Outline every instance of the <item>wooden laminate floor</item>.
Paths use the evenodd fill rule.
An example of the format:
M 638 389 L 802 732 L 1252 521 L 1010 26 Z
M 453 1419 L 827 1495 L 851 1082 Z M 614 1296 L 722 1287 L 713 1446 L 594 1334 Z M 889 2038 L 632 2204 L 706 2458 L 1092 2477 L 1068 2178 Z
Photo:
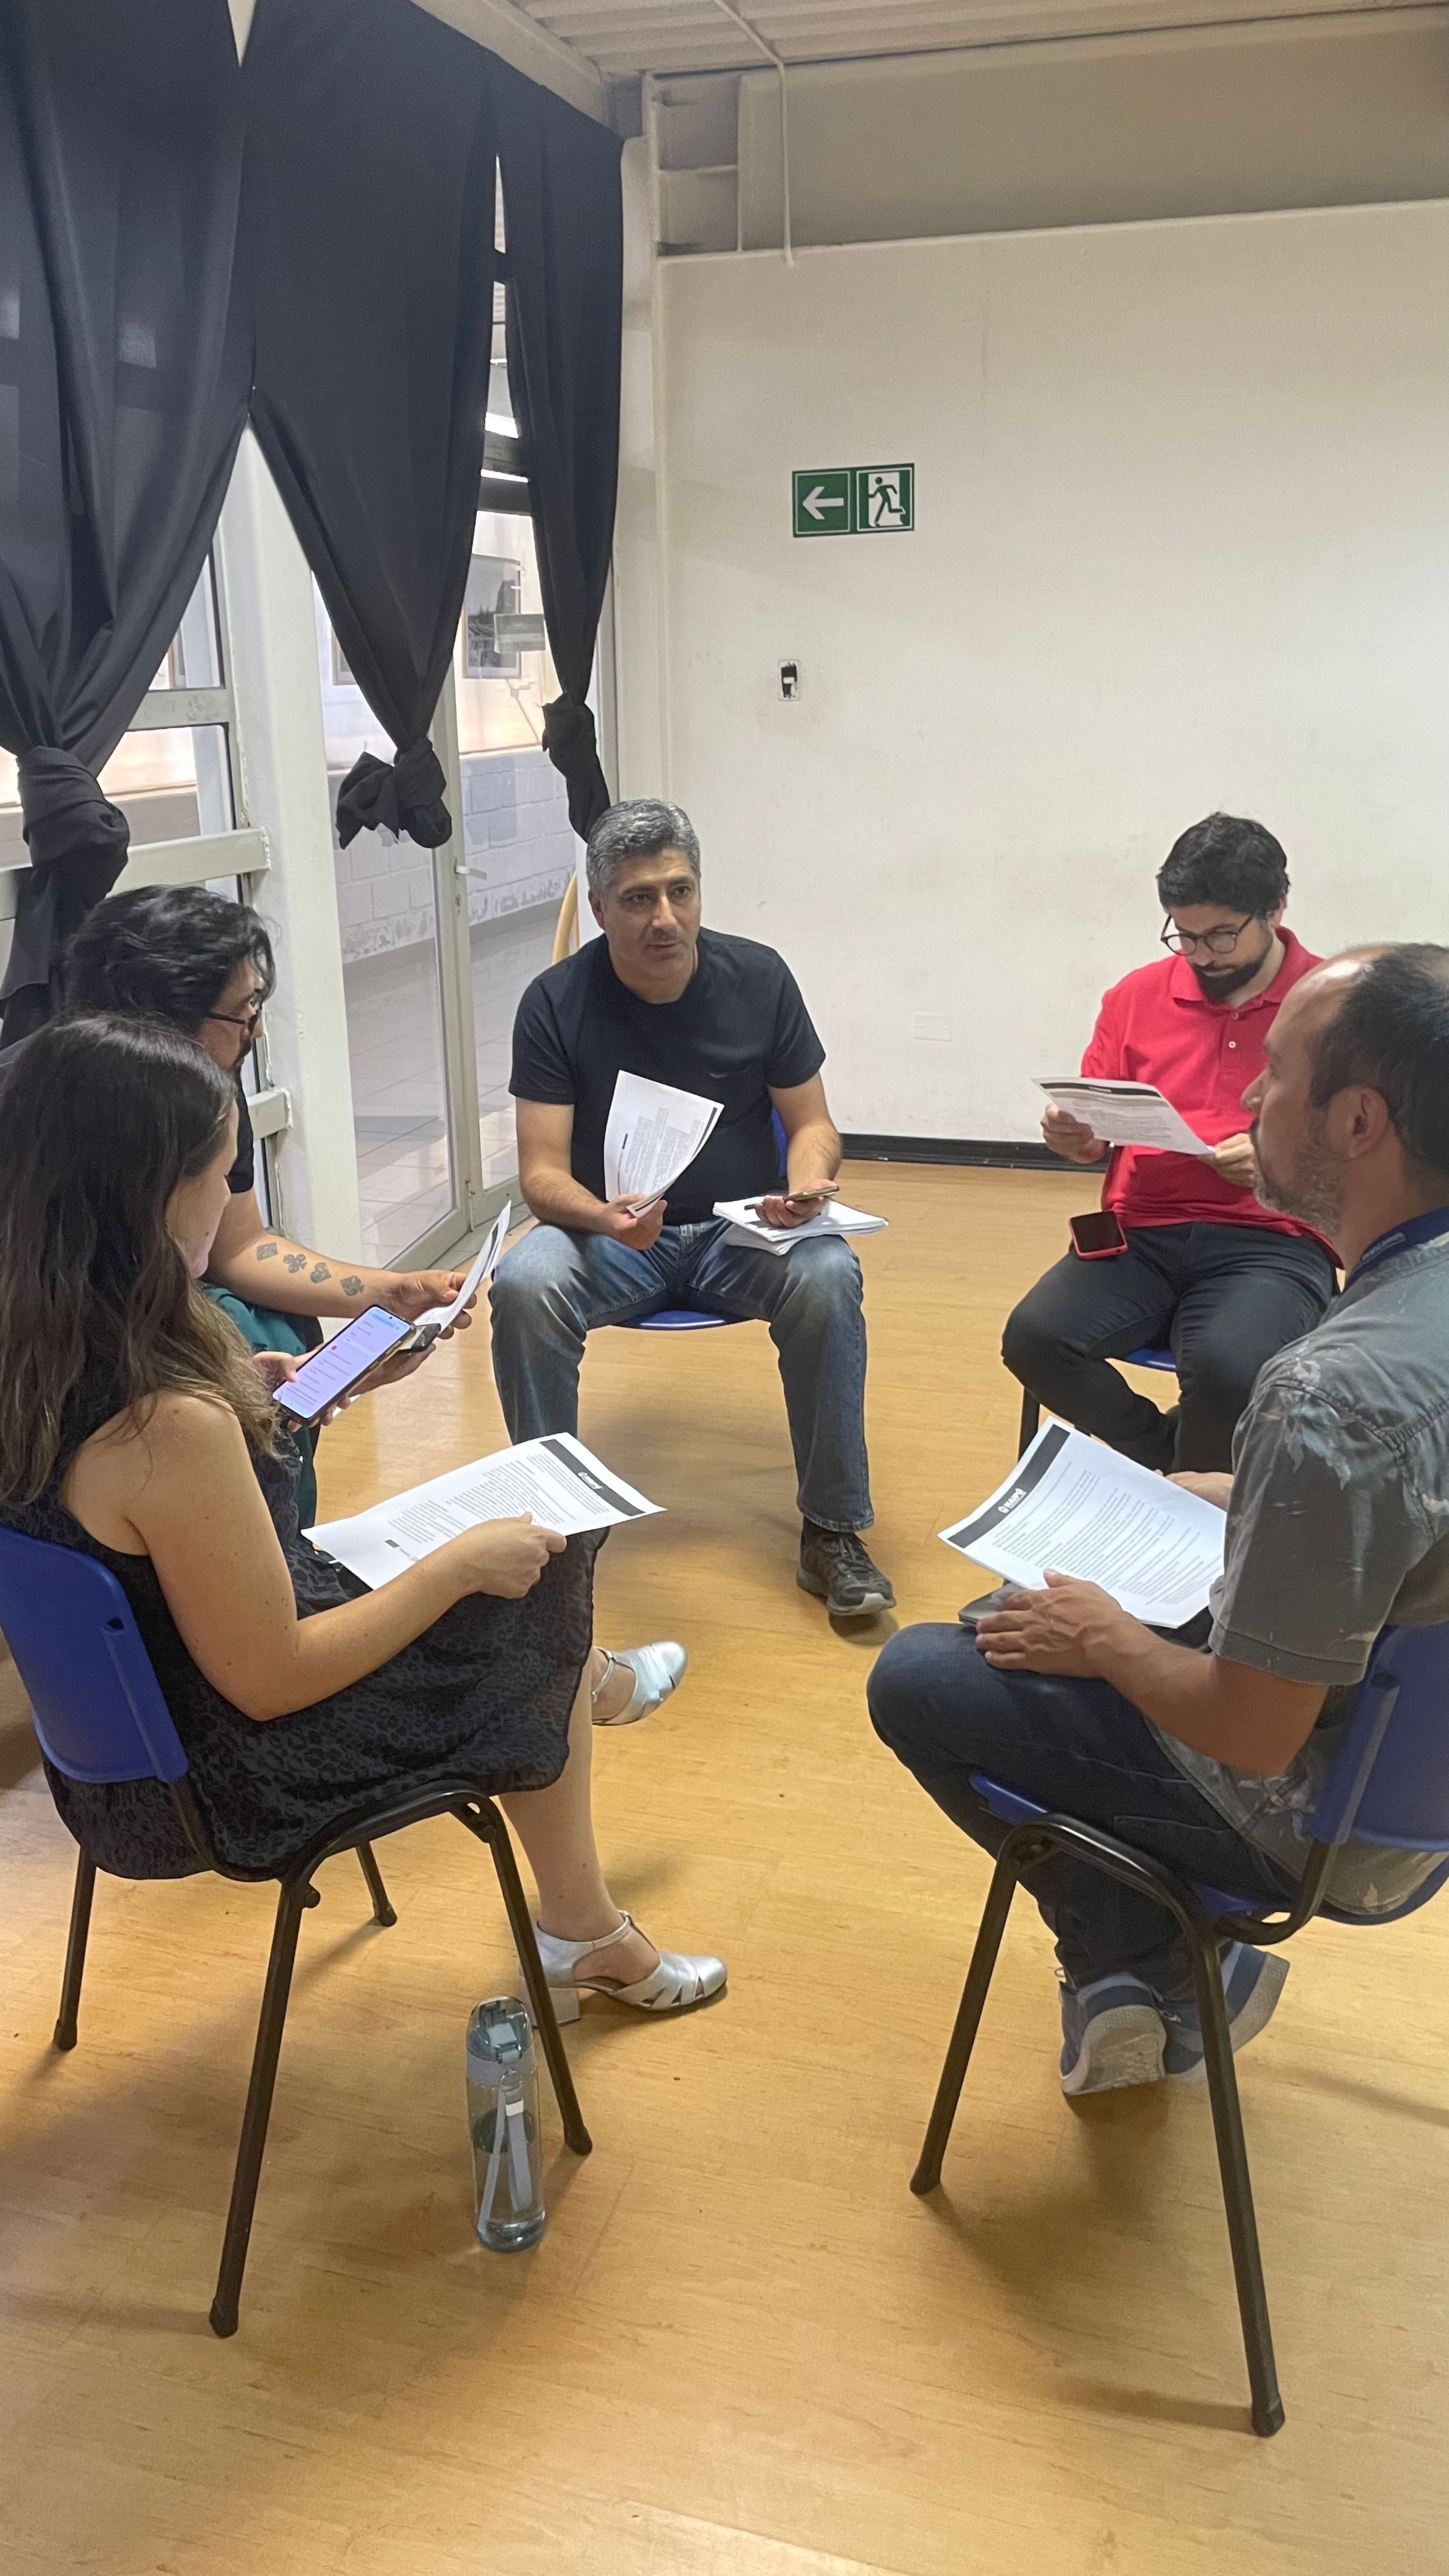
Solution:
M 5 2289 L 0 2354 L 0 2576 L 921 2576 L 1439 2576 L 1449 2565 L 1444 2429 L 1449 2079 L 1443 2009 L 1449 1906 L 1380 1932 L 1316 1929 L 1297 1948 L 1285 2003 L 1242 2071 L 1288 2427 L 1267 2445 L 1247 2433 L 1243 2370 L 1206 2102 L 1162 2087 L 1066 2109 L 1059 2094 L 1050 1952 L 1034 1913 L 1017 1907 L 940 2194 L 919 2204 L 906 2188 L 987 1872 L 870 1734 L 862 1690 L 878 1636 L 837 1635 L 792 1582 L 794 1519 L 784 1418 L 763 1328 L 674 1339 L 604 1332 L 586 1360 L 583 1434 L 669 1512 L 609 1542 L 600 1565 L 600 1633 L 616 1642 L 675 1633 L 693 1657 L 686 1687 L 651 1723 L 596 1742 L 599 1832 L 619 1897 L 664 1941 L 728 1955 L 730 1995 L 710 2013 L 655 2027 L 591 2004 L 569 2042 L 596 2152 L 575 2164 L 547 2114 L 550 2228 L 531 2255 L 491 2258 L 473 2246 L 460 2062 L 468 2007 L 515 1977 L 484 1857 L 446 1821 L 385 1847 L 398 1927 L 374 1930 L 352 1862 L 328 1865 L 322 1908 L 306 1921 L 238 2338 L 219 2345 L 205 2324 L 269 1929 L 270 1895 L 213 1882 L 100 1887 L 78 2051 L 50 2050 L 72 1857 L 34 1766 L 12 1671 L 0 1684 L 0 2211 Z M 995 1355 L 1001 1315 L 1058 1248 L 1080 1184 L 1045 1176 L 863 1166 L 848 1191 L 892 1220 L 864 1250 L 872 1344 L 870 1425 L 879 1543 L 906 1621 L 953 1616 L 963 1571 L 934 1535 L 1005 1470 L 1017 1406 Z M 349 1509 L 500 1441 L 482 1328 L 405 1387 L 355 1411 L 324 1445 L 324 1509 Z

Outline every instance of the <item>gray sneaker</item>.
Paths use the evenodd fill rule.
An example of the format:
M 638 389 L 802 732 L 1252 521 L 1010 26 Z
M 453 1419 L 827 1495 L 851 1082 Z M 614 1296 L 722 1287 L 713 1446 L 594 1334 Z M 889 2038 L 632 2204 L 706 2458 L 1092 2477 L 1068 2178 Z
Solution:
M 1061 2090 L 1069 2098 L 1156 2082 L 1162 2077 L 1166 2031 L 1154 1995 L 1142 1981 L 1128 1974 L 1117 1974 L 1076 1989 L 1063 1980 L 1060 1997 L 1063 2040 L 1060 2061 Z
M 888 1578 L 873 1564 L 857 1533 L 828 1530 L 806 1521 L 803 1525 L 796 1581 L 800 1588 L 824 1600 L 829 1615 L 842 1618 L 867 1617 L 894 1605 L 895 1596 Z
M 1277 2005 L 1291 1963 L 1275 1953 L 1261 1951 L 1242 1943 L 1233 1943 L 1222 1955 L 1221 1967 L 1231 2046 L 1234 2054 L 1262 2032 Z M 1171 2080 L 1195 2085 L 1206 2081 L 1202 2031 L 1195 1998 L 1190 1990 L 1185 1996 L 1177 1993 L 1160 1998 L 1158 2006 L 1168 2029 L 1164 2071 Z

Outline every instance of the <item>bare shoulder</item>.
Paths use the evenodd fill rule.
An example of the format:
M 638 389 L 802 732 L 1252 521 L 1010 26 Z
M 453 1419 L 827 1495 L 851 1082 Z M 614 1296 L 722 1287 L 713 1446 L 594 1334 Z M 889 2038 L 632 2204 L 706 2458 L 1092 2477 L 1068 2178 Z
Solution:
M 59 1489 L 61 1502 L 93 1537 L 127 1552 L 146 1552 L 146 1533 L 158 1511 L 167 1519 L 180 1507 L 194 1517 L 201 1498 L 235 1494 L 237 1476 L 248 1472 L 247 1453 L 239 1422 L 223 1401 L 170 1391 L 113 1418 L 81 1445 Z
M 190 1465 L 222 1472 L 231 1460 L 245 1460 L 245 1440 L 235 1415 L 223 1400 L 171 1389 L 116 1416 L 84 1445 L 91 1458 L 135 1471 L 160 1467 L 171 1470 Z

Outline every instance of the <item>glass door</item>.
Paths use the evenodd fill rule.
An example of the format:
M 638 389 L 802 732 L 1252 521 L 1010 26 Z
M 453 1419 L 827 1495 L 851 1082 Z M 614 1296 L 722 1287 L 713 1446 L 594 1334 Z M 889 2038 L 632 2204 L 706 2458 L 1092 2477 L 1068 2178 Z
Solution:
M 433 852 L 383 829 L 359 833 L 343 851 L 335 835 L 336 797 L 343 777 L 363 750 L 389 760 L 394 752 L 358 689 L 314 587 L 329 787 L 334 818 L 334 849 L 364 1259 L 400 1267 L 428 1266 L 451 1250 L 479 1221 L 477 1115 L 471 1060 L 464 1042 L 465 882 L 456 874 L 455 841 Z M 440 755 L 448 771 L 447 708 L 440 709 Z

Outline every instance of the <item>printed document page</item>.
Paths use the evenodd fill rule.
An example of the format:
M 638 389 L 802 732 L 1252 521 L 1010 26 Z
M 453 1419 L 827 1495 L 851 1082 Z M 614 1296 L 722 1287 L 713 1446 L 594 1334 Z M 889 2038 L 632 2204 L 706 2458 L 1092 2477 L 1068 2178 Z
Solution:
M 969 1517 L 940 1534 L 946 1543 L 1016 1584 L 1039 1589 L 1048 1569 L 1098 1584 L 1134 1617 L 1157 1626 L 1180 1627 L 1205 1607 L 1211 1584 L 1222 1572 L 1226 1515 L 1214 1506 L 1059 1422 L 1046 1422 L 1007 1480 Z
M 705 1145 L 722 1113 L 722 1104 L 621 1070 L 618 1074 L 606 1128 L 604 1148 L 605 1198 L 611 1200 L 625 1195 L 644 1200 L 667 1192 Z
M 452 1301 L 429 1310 L 419 1319 L 417 1329 L 439 1332 L 454 1322 L 494 1268 L 511 1223 L 511 1202 L 505 1202 L 497 1216 L 487 1238 L 469 1268 L 461 1289 Z
M 600 1464 L 572 1435 L 558 1434 L 530 1441 L 467 1464 L 397 1496 L 356 1517 L 314 1527 L 307 1534 L 319 1549 L 377 1588 L 458 1535 L 483 1522 L 531 1513 L 539 1523 L 569 1536 L 654 1514 L 661 1510 Z
M 714 1215 L 731 1220 L 731 1233 L 727 1240 L 749 1243 L 779 1255 L 787 1254 L 798 1243 L 822 1236 L 868 1234 L 886 1230 L 887 1220 L 855 1209 L 837 1200 L 825 1203 L 818 1214 L 793 1227 L 774 1228 L 764 1224 L 755 1212 L 755 1199 L 714 1203 Z
M 1107 1143 L 1139 1145 L 1211 1160 L 1214 1148 L 1200 1138 L 1154 1085 L 1080 1077 L 1064 1077 L 1060 1079 L 1036 1079 L 1036 1084 L 1061 1110 L 1089 1125 L 1097 1137 Z

